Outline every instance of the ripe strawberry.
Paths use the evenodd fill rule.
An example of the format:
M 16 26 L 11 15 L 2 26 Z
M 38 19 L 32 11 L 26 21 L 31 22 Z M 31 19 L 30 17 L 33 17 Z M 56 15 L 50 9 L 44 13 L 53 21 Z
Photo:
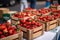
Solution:
M 8 31 L 6 27 L 4 30 L 3 28 L 3 32 L 7 33 Z
M 35 25 L 38 25 L 38 23 L 35 23 Z
M 20 24 L 20 26 L 23 26 L 23 24 Z
M 14 34 L 18 33 L 14 30 L 13 33 Z
M 18 18 L 22 18 L 24 17 L 19 15 Z
M 2 35 L 3 34 L 0 30 L 0 35 Z
M 6 25 L 4 24 L 2 24 L 1 27 L 2 30 L 6 28 Z
M 10 36 L 11 35 L 13 34 L 13 30 L 11 28 L 9 31 Z
M 20 20 L 21 23 L 25 23 L 25 20 Z
M 35 24 L 37 22 L 33 21 L 32 20 L 32 24 Z
M 32 22 L 28 22 L 29 26 L 31 23 Z
M 30 26 L 26 26 L 27 29 L 30 29 Z
M 24 24 L 22 25 L 25 27 L 28 25 Z

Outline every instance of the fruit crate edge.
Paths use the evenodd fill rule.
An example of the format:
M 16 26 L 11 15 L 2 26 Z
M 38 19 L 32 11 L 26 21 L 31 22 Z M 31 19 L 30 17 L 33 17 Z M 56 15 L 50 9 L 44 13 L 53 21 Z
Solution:
M 13 40 L 18 38 L 18 40 L 23 40 L 23 32 L 21 30 L 21 32 L 10 36 L 3 38 L 0 39 L 1 40 Z
M 44 30 L 47 31 L 51 30 L 57 27 L 58 25 L 58 19 L 55 20 L 48 22 L 39 21 L 42 22 L 44 24 L 45 24 Z
M 58 26 L 60 26 L 60 17 L 58 20 Z
M 33 40 L 33 39 L 42 35 L 43 35 L 44 32 L 43 27 L 44 25 L 33 29 L 29 29 L 22 27 L 18 25 L 22 30 L 23 32 L 23 37 L 27 39 L 28 40 Z

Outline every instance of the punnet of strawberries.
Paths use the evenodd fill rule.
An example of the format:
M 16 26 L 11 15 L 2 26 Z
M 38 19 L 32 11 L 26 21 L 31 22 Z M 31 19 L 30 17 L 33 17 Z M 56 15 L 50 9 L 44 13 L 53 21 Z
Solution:
M 15 34 L 17 33 L 17 28 L 15 26 L 11 26 L 8 21 L 7 23 L 1 24 L 0 25 L 0 38 L 4 38 Z
M 28 29 L 31 29 L 42 26 L 42 24 L 36 20 L 35 20 L 31 18 L 27 18 L 26 20 L 22 19 L 21 21 L 20 19 L 20 24 L 18 24 L 22 27 L 24 27 Z

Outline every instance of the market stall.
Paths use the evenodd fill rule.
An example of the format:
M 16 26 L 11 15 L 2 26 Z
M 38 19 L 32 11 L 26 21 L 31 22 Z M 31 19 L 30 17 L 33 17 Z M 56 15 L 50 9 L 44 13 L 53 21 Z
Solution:
M 51 7 L 49 8 L 44 8 L 40 9 L 36 10 L 38 9 L 27 8 L 22 11 L 24 12 L 11 11 L 8 9 L 4 8 L 0 8 L 0 15 L 1 13 L 0 17 L 1 15 L 0 20 L 1 18 L 0 22 L 1 20 L 0 25 L 0 40 L 17 40 L 15 39 L 22 40 L 26 40 L 24 39 L 29 40 L 58 40 L 58 38 L 60 34 L 59 31 L 60 33 L 60 20 L 59 22 L 60 18 L 60 11 L 59 7 L 60 9 L 59 5 L 55 6 L 57 5 L 51 5 Z M 23 33 L 22 34 L 22 32 L 23 32 Z

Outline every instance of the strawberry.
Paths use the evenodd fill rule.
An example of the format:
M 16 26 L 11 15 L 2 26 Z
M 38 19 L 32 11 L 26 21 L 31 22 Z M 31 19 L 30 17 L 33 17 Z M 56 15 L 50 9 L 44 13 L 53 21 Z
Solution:
M 3 32 L 7 33 L 8 31 L 6 27 L 4 30 L 3 28 Z
M 13 34 L 13 30 L 11 28 L 9 31 L 10 36 L 11 35 Z
M 2 24 L 1 27 L 2 30 L 6 28 L 6 25 L 4 24 Z
M 3 34 L 0 30 L 0 35 L 2 35 Z

